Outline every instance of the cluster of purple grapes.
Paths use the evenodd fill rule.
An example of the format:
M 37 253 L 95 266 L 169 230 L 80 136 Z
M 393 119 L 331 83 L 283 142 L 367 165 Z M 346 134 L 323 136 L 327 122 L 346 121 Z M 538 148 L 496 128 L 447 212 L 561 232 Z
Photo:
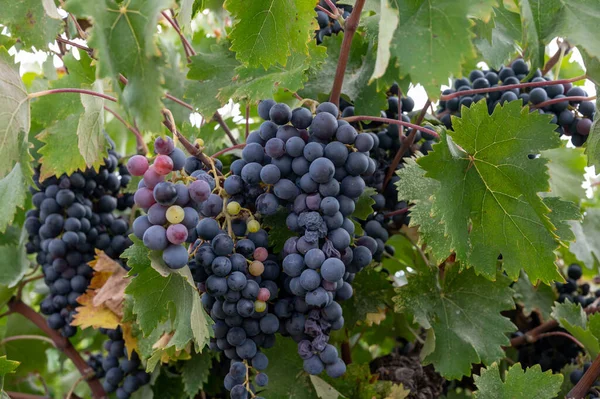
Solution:
M 131 177 L 128 172 L 119 165 L 118 156 L 111 150 L 98 171 L 91 169 L 74 173 L 69 176 L 52 177 L 40 182 L 38 171 L 34 177 L 36 186 L 30 189 L 33 195 L 32 201 L 36 209 L 28 211 L 25 227 L 29 235 L 27 247 L 28 253 L 37 253 L 37 261 L 42 267 L 45 282 L 51 292 L 41 303 L 41 312 L 48 316 L 48 326 L 59 331 L 66 337 L 71 337 L 77 332 L 76 328 L 70 325 L 78 303 L 77 299 L 87 288 L 94 271 L 86 264 L 95 258 L 95 249 L 100 249 L 113 258 L 118 259 L 120 255 L 131 243 L 128 237 L 129 226 L 126 218 L 115 214 L 116 209 L 123 210 L 130 206 L 130 197 L 120 194 L 120 190 L 128 185 Z
M 129 399 L 131 395 L 144 385 L 150 383 L 150 374 L 145 372 L 137 352 L 133 351 L 129 357 L 128 355 L 121 329 L 122 328 L 118 327 L 114 330 L 106 329 L 100 329 L 100 332 L 107 335 L 108 339 L 104 343 L 104 348 L 106 354 L 100 353 L 90 356 L 87 362 L 89 366 L 93 369 L 97 378 L 103 379 L 102 384 L 104 389 L 107 394 L 115 393 L 117 399 Z
M 267 100 L 258 104 L 259 115 L 265 120 L 259 130 L 250 134 L 240 160 L 232 163 L 232 170 L 247 186 L 260 185 L 267 190 L 257 197 L 255 205 L 258 215 L 276 214 L 281 207 L 286 207 L 286 227 L 298 235 L 287 240 L 280 256 L 283 272 L 279 278 L 280 290 L 278 300 L 273 304 L 281 335 L 290 336 L 296 341 L 307 373 L 318 374 L 325 370 L 335 378 L 345 373 L 345 363 L 337 357 L 336 347 L 328 344 L 330 330 L 340 329 L 344 324 L 341 306 L 336 302 L 352 297 L 351 283 L 355 274 L 371 262 L 376 243 L 371 237 L 361 237 L 353 244 L 355 226 L 351 219 L 358 198 L 366 187 L 364 179 L 375 171 L 377 164 L 368 156 L 375 142 L 371 134 L 358 134 L 355 128 L 346 122 L 338 119 L 339 110 L 333 103 L 322 103 L 317 107 L 315 116 L 306 108 L 291 109 L 285 104 Z
M 174 142 L 169 138 L 158 137 L 155 141 L 155 150 L 158 154 L 151 166 L 145 156 L 137 155 L 130 158 L 127 167 L 132 175 L 143 177 L 134 196 L 135 203 L 147 213 L 136 218 L 133 224 L 133 232 L 135 236 L 142 240 L 145 246 L 150 249 L 162 252 L 162 258 L 166 265 L 174 270 L 187 266 L 189 257 L 187 249 L 183 244 L 194 242 L 196 238 L 195 229 L 199 220 L 198 209 L 212 196 L 211 192 L 214 187 L 214 179 L 202 170 L 195 171 L 191 174 L 192 182 L 188 185 L 184 184 L 188 178 L 182 172 L 186 164 L 186 157 L 182 150 L 175 148 Z M 168 175 L 172 177 L 170 182 L 166 179 Z
M 315 10 L 317 14 L 316 19 L 320 29 L 316 31 L 316 36 L 317 44 L 321 44 L 325 36 L 330 36 L 333 34 L 337 34 L 343 30 L 342 26 L 338 20 L 332 18 L 325 12 L 316 7 Z M 342 19 L 347 19 L 352 11 L 352 5 L 336 5 L 337 0 L 332 0 L 332 2 L 338 9 L 342 10 Z M 326 1 L 320 0 L 319 5 L 332 13 L 333 11 Z
M 210 345 L 212 350 L 223 351 L 226 357 L 235 362 L 245 362 L 251 364 L 251 369 L 264 370 L 268 364 L 267 358 L 259 349 L 272 347 L 275 342 L 275 334 L 279 329 L 279 319 L 269 312 L 268 301 L 276 299 L 279 291 L 277 282 L 280 272 L 280 266 L 268 252 L 268 237 L 266 231 L 261 229 L 253 233 L 248 233 L 235 241 L 222 229 L 214 218 L 202 218 L 197 228 L 199 239 L 194 245 L 195 258 L 190 264 L 194 278 L 203 294 L 202 302 L 214 321 L 214 338 Z M 242 381 L 237 377 L 230 376 L 225 378 L 225 387 L 232 392 L 232 397 L 237 397 L 235 393 L 239 390 L 247 391 L 250 387 L 244 384 L 246 372 Z M 256 380 L 258 387 L 266 386 L 260 383 Z
M 539 112 L 553 115 L 552 122 L 559 126 L 555 129 L 560 135 L 569 136 L 572 144 L 577 147 L 582 146 L 586 141 L 589 134 L 596 109 L 593 101 L 562 101 L 538 108 L 537 106 L 549 100 L 575 96 L 580 97 L 587 97 L 585 90 L 570 83 L 563 83 L 531 88 L 515 89 L 457 97 L 447 101 L 440 101 L 438 112 L 442 115 L 440 119 L 448 128 L 452 128 L 451 115 L 460 115 L 460 108 L 464 106 L 469 107 L 475 102 L 486 99 L 489 112 L 493 112 L 496 105 L 511 101 L 522 100 L 523 105 L 531 104 Z M 482 89 L 499 86 L 518 84 L 524 80 L 530 73 L 529 67 L 523 59 L 517 59 L 509 66 L 503 67 L 499 70 L 475 70 L 471 71 L 468 78 L 462 78 L 454 80 L 454 88 L 445 90 L 442 94 L 449 94 L 474 89 Z M 535 70 L 529 82 L 542 82 L 551 81 L 550 77 L 542 77 L 541 70 Z

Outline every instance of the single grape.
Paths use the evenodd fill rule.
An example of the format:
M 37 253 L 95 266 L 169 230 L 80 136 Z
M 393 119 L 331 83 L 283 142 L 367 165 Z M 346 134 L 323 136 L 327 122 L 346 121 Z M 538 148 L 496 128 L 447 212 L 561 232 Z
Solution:
M 232 201 L 228 203 L 226 208 L 228 213 L 233 216 L 237 215 L 239 214 L 241 210 L 241 206 L 238 202 Z
M 168 241 L 166 235 L 166 231 L 164 227 L 157 225 L 148 228 L 143 236 L 143 242 L 146 247 L 152 250 L 163 250 L 168 246 Z
M 159 137 L 155 139 L 154 148 L 156 153 L 163 155 L 168 155 L 174 150 L 175 146 L 173 140 L 169 137 Z
M 183 243 L 187 240 L 188 234 L 188 229 L 182 224 L 173 224 L 168 227 L 166 231 L 167 238 L 171 244 L 179 245 Z
M 148 159 L 144 156 L 140 155 L 134 155 L 128 160 L 127 167 L 128 171 L 134 176 L 143 176 L 148 169 L 149 165 Z
M 250 265 L 248 269 L 250 274 L 254 276 L 260 276 L 264 271 L 264 265 L 262 262 L 255 260 Z
M 253 219 L 253 220 L 248 221 L 247 226 L 248 231 L 251 233 L 255 233 L 259 231 L 261 227 L 259 222 Z M 259 260 L 261 259 L 256 259 Z
M 290 120 L 292 116 L 292 112 L 290 108 L 287 104 L 283 103 L 277 103 L 272 106 L 269 111 L 269 119 L 278 125 L 283 125 L 287 124 Z
M 168 208 L 166 212 L 166 217 L 168 222 L 172 224 L 177 224 L 182 222 L 185 216 L 185 212 L 184 212 L 183 208 L 177 205 L 173 205 Z
M 160 175 L 166 175 L 172 172 L 173 168 L 173 160 L 167 155 L 158 155 L 155 160 L 153 166 L 156 172 Z
M 266 302 L 258 300 L 254 302 L 254 310 L 259 313 L 261 313 L 265 311 L 267 306 Z

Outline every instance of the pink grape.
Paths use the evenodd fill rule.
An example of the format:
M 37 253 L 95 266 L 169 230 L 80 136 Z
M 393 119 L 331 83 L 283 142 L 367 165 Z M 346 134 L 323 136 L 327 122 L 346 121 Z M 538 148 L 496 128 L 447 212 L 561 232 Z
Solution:
M 144 173 L 144 177 L 143 179 L 144 183 L 147 188 L 152 189 L 159 183 L 163 181 L 164 181 L 164 176 L 158 174 L 154 166 L 152 166 Z
M 202 180 L 196 180 L 190 185 L 188 190 L 189 192 L 190 198 L 194 201 L 198 203 L 206 201 L 211 193 L 210 185 L 206 181 Z
M 157 174 L 162 175 L 166 175 L 173 171 L 173 160 L 167 155 L 158 155 L 155 160 L 153 166 Z
M 148 170 L 149 166 L 148 160 L 145 156 L 139 155 L 135 155 L 128 160 L 127 167 L 128 171 L 134 176 L 141 176 Z
M 266 248 L 262 247 L 259 247 L 255 249 L 253 255 L 254 259 L 259 261 L 263 262 L 267 259 L 268 255 L 268 252 Z
M 184 225 L 180 224 L 173 224 L 168 227 L 166 232 L 167 238 L 172 244 L 181 244 L 187 240 L 188 234 L 188 230 Z
M 159 154 L 166 155 L 170 154 L 174 149 L 175 148 L 174 143 L 170 137 L 162 138 L 164 137 L 158 137 L 155 141 L 155 152 Z
M 142 208 L 147 209 L 151 207 L 156 202 L 153 195 L 153 190 L 146 188 L 139 188 L 134 195 L 134 200 L 136 204 Z
M 270 291 L 266 288 L 260 288 L 258 293 L 257 300 L 260 301 L 265 302 L 269 300 L 270 296 Z

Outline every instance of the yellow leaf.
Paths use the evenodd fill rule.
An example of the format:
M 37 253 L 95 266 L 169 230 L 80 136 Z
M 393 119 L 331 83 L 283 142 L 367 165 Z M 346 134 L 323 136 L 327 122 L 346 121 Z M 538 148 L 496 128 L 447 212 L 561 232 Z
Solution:
M 405 390 L 402 384 L 396 385 L 398 384 L 394 384 L 391 389 L 390 394 L 384 399 L 403 399 L 407 398 L 410 393 L 410 390 Z
M 77 299 L 82 306 L 77 307 L 77 312 L 74 316 L 71 325 L 80 327 L 84 329 L 88 327 L 114 329 L 119 325 L 120 321 L 119 317 L 109 309 L 103 306 L 97 307 L 93 307 L 93 297 L 87 292 Z
M 132 333 L 132 327 L 130 323 L 122 323 L 121 325 L 123 337 L 127 351 L 128 358 L 131 358 L 131 355 L 135 349 L 138 352 L 137 339 Z
M 378 308 L 378 312 L 374 313 L 367 313 L 366 315 L 366 319 L 365 321 L 368 326 L 372 326 L 373 324 L 378 325 L 386 318 L 386 313 L 385 309 Z

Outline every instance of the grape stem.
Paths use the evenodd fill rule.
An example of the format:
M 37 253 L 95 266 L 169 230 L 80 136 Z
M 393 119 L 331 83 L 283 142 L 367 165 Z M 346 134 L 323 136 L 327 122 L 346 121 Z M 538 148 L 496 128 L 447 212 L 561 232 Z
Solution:
M 25 340 L 35 340 L 44 341 L 56 347 L 56 346 L 53 340 L 45 336 L 37 335 L 14 335 L 16 336 L 11 336 L 6 338 L 1 341 L 0 342 L 0 346 L 2 346 L 7 343 L 12 341 Z
M 219 151 L 211 156 L 211 158 L 215 158 L 224 154 L 231 151 L 238 149 L 243 149 L 246 145 L 246 143 L 241 143 L 243 144 L 237 144 L 233 146 Z
M 390 124 L 394 124 L 402 126 L 407 127 L 424 132 L 439 139 L 439 135 L 435 132 L 429 129 L 407 122 L 399 121 L 395 119 L 362 115 L 358 116 L 354 116 L 343 118 L 341 119 L 351 123 L 351 122 L 366 121 L 372 121 L 385 123 Z
M 69 45 L 70 46 L 75 47 L 82 50 L 87 52 L 88 53 L 92 55 L 93 51 L 92 49 L 88 47 L 69 40 L 63 38 L 57 35 L 56 40 L 57 42 Z
M 121 117 L 118 113 L 104 105 L 105 110 L 110 113 L 118 120 L 129 130 L 135 135 L 136 139 L 136 143 L 138 154 L 145 155 L 149 152 L 148 148 L 141 134 L 138 129 L 131 125 Z
M 315 6 L 321 11 L 322 11 L 327 14 L 330 18 L 335 19 L 337 19 L 337 16 L 325 8 L 319 5 Z
M 353 37 L 357 29 L 362 11 L 366 0 L 357 0 L 351 13 L 345 22 L 345 29 L 336 71 L 330 98 L 330 102 L 331 102 L 338 106 L 343 84 L 345 72 L 351 48 Z
M 190 56 L 195 54 L 193 48 L 189 42 L 183 34 L 174 16 L 172 20 L 166 11 L 161 11 L 162 16 L 164 17 L 175 30 L 179 36 L 181 41 L 183 45 L 188 63 L 190 62 Z
M 36 92 L 28 94 L 28 99 L 36 98 L 52 94 L 67 93 L 77 93 L 90 95 L 102 98 L 113 102 L 117 102 L 116 98 L 108 95 L 90 90 L 74 88 L 61 88 L 59 89 L 53 89 Z
M 546 63 L 542 69 L 542 75 L 546 75 L 564 56 L 571 50 L 570 44 L 566 40 L 560 41 L 559 38 L 558 44 L 558 48 L 556 52 Z M 554 76 L 555 78 L 558 76 Z
M 405 152 L 411 147 L 414 142 L 416 135 L 417 130 L 413 129 L 409 134 L 402 142 L 401 146 L 395 155 L 395 156 L 390 165 L 383 184 L 382 189 L 386 189 L 385 188 L 391 179 Z M 420 125 L 423 121 L 427 111 L 427 109 L 431 103 L 429 98 L 421 110 L 418 117 L 416 121 L 416 125 Z M 401 118 L 401 101 L 399 101 L 399 117 L 399 121 Z
M 600 375 L 600 354 L 594 360 L 591 365 L 576 385 L 569 392 L 566 397 L 569 399 L 583 399 L 587 394 L 589 390 Z
M 541 87 L 559 84 L 571 83 L 582 80 L 587 79 L 587 75 L 583 75 L 573 78 L 550 81 L 536 82 L 528 82 L 510 85 L 489 87 L 490 88 L 475 89 L 460 91 L 445 95 L 440 96 L 440 101 L 447 101 L 457 97 L 500 91 L 505 91 L 530 87 Z
M 585 350 L 585 346 L 578 340 L 573 336 L 567 333 L 559 331 L 554 331 L 552 332 L 548 332 L 537 335 L 536 340 L 537 340 L 548 337 L 559 336 L 566 338 L 572 341 L 577 345 L 584 350 Z
M 400 209 L 390 212 L 384 214 L 385 217 L 388 218 L 397 215 L 403 214 L 409 211 L 410 209 L 409 207 L 405 207 L 405 208 Z
M 100 382 L 95 376 L 93 371 L 67 338 L 61 336 L 59 332 L 50 328 L 47 323 L 44 317 L 29 306 L 20 300 L 13 298 L 7 305 L 12 312 L 20 314 L 32 322 L 45 333 L 46 333 L 53 342 L 55 347 L 64 353 L 74 364 L 79 371 L 81 375 L 85 378 L 94 399 L 101 399 L 108 398 Z
M 577 102 L 584 101 L 592 101 L 596 99 L 596 96 L 587 97 L 581 96 L 569 96 L 571 97 L 556 98 L 545 101 L 536 105 L 532 105 L 531 108 L 542 108 L 547 106 L 550 105 L 567 101 L 573 101 Z

